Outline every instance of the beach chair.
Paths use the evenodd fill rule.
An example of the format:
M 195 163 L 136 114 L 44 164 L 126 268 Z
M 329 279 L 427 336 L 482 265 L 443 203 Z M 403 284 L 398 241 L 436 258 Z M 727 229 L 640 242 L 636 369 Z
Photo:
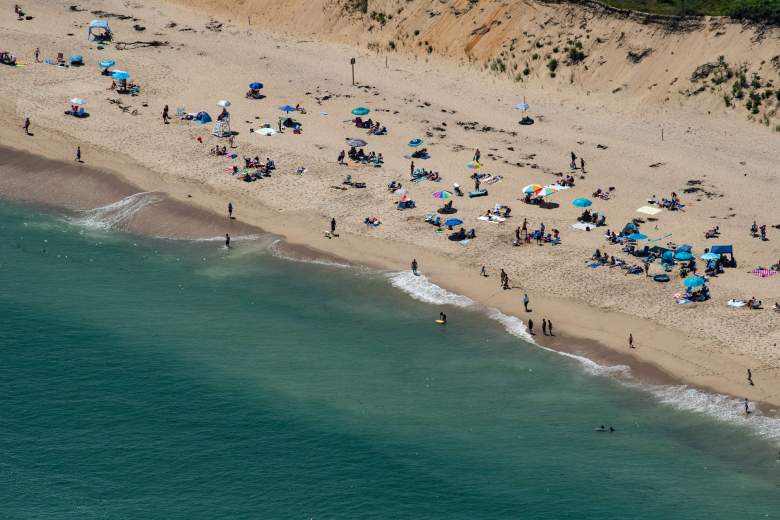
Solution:
M 64 65 L 65 63 L 64 53 L 62 52 L 58 52 L 57 55 L 56 60 L 57 64 L 61 64 Z

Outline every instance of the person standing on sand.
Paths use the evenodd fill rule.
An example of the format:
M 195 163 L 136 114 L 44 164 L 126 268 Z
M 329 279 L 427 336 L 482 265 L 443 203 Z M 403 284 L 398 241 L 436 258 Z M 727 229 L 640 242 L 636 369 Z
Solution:
M 554 336 L 553 331 L 553 325 L 550 319 L 547 322 L 548 332 L 550 336 Z
M 571 163 L 575 163 L 577 157 L 575 153 L 572 150 L 570 153 L 571 161 Z
M 169 124 L 169 106 L 165 105 L 163 109 L 162 115 L 162 119 L 164 124 Z
M 649 262 L 645 262 L 644 265 L 644 269 L 646 277 L 649 277 Z
M 30 121 L 29 117 L 26 117 L 24 121 L 23 128 L 26 135 L 30 135 L 29 131 Z
M 338 164 L 342 165 L 344 164 L 345 152 L 342 148 L 338 156 Z
M 542 325 L 542 327 L 543 335 L 547 336 L 547 320 L 543 318 Z
M 634 345 L 633 334 L 631 333 L 630 332 L 628 341 L 629 343 L 629 348 L 635 348 Z
M 225 235 L 225 247 L 228 249 L 230 249 L 230 236 L 227 232 Z
M 533 333 L 533 328 L 534 324 L 532 319 L 529 319 L 528 322 L 528 328 L 529 332 L 531 335 L 535 335 L 534 331 Z
M 40 50 L 37 46 L 34 52 L 34 59 L 36 63 L 39 63 L 40 61 L 39 57 L 40 55 Z
M 330 225 L 331 235 L 336 236 L 335 234 L 336 226 L 336 219 L 334 218 L 332 218 Z
M 481 153 L 479 149 L 477 148 L 475 152 L 473 157 L 473 161 L 478 164 L 481 157 Z
M 475 191 L 479 191 L 480 189 L 480 180 L 479 178 L 475 178 L 474 184 L 475 188 L 474 189 Z
M 521 231 L 525 239 L 528 235 L 528 222 L 526 218 L 524 218 L 522 226 Z
M 585 162 L 583 158 L 581 156 L 580 158 L 580 165 L 581 173 L 586 173 L 585 170 Z
M 483 264 L 482 268 L 481 266 L 480 275 L 484 277 L 488 277 L 485 266 Z
M 75 156 L 75 161 L 78 162 L 82 162 L 80 146 L 77 146 L 77 148 Z
M 233 207 L 232 202 L 229 202 L 228 205 L 228 218 L 231 219 L 232 219 Z
M 528 308 L 528 306 L 530 302 L 529 298 L 527 294 L 524 294 L 523 301 L 525 312 L 530 312 Z
M 410 177 L 413 177 L 414 173 L 414 161 L 411 161 L 410 168 Z
M 747 379 L 750 385 L 750 386 L 754 386 L 754 383 L 752 379 L 752 373 L 750 369 L 748 367 L 747 372 Z
M 418 270 L 418 264 L 416 260 L 417 259 L 413 259 L 411 264 L 411 268 L 413 273 L 415 276 L 418 275 L 417 268 Z

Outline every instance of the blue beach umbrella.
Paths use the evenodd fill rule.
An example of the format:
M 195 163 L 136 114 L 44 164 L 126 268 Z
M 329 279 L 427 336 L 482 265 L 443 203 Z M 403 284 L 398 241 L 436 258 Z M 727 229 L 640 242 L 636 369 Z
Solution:
M 462 220 L 456 218 L 452 218 L 444 222 L 444 225 L 449 227 L 451 226 L 455 226 L 463 224 Z
M 572 204 L 576 207 L 582 207 L 580 208 L 588 207 L 592 205 L 592 201 L 588 199 L 584 198 L 577 198 L 572 201 Z
M 524 103 L 519 103 L 512 106 L 512 108 L 524 111 L 526 111 L 529 109 L 529 105 L 527 103 L 523 102 Z
M 111 74 L 114 79 L 125 80 L 129 79 L 130 76 L 128 72 L 124 71 L 115 71 Z
M 694 258 L 692 254 L 688 252 L 684 251 L 680 252 L 678 252 L 674 255 L 674 259 L 682 261 L 686 261 L 690 260 Z
M 81 63 L 83 62 L 83 58 L 82 55 L 72 55 L 69 57 L 69 61 L 72 63 Z
M 357 107 L 353 109 L 352 109 L 351 113 L 356 116 L 362 116 L 367 115 L 370 111 L 368 108 L 364 107 Z
M 705 285 L 706 281 L 703 277 L 693 276 L 695 277 L 689 277 L 684 280 L 684 285 L 689 288 L 691 288 Z
M 648 238 L 647 235 L 646 235 L 639 233 L 633 233 L 627 236 L 627 238 L 631 240 L 639 241 L 640 240 L 644 240 Z
M 284 105 L 278 108 L 281 110 L 287 113 L 296 111 L 296 108 L 292 106 L 288 105 Z
M 115 60 L 110 59 L 106 59 L 99 62 L 99 68 L 106 69 L 114 65 L 115 65 Z
M 699 257 L 703 260 L 716 260 L 720 258 L 720 255 L 713 253 L 709 252 L 711 253 L 706 253 Z
M 416 138 L 409 141 L 408 144 L 409 147 L 415 147 L 415 148 L 420 146 L 423 144 L 423 140 L 419 138 Z
M 263 88 L 263 84 L 258 82 L 254 82 L 249 84 L 249 88 L 255 90 L 259 90 Z

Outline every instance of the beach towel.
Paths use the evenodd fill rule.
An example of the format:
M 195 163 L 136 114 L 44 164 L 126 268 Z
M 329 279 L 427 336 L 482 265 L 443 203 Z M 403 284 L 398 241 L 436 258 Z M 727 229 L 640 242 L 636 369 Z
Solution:
M 680 305 L 683 305 L 692 303 L 692 301 L 688 299 L 684 298 L 676 300 L 678 301 L 675 302 Z
M 747 302 L 740 300 L 735 299 L 731 299 L 727 301 L 727 305 L 731 307 L 738 308 L 739 308 L 743 307 L 747 305 Z
M 506 219 L 502 217 L 489 217 L 484 215 L 477 218 L 480 220 L 495 223 L 500 223 L 505 221 Z
M 576 222 L 578 223 L 572 225 L 572 228 L 579 230 L 588 231 L 594 230 L 597 226 L 594 224 L 580 222 Z
M 777 274 L 777 271 L 762 268 L 758 268 L 751 271 L 752 274 L 760 277 L 763 278 L 769 277 L 774 275 Z
M 655 215 L 659 213 L 663 210 L 649 206 L 644 206 L 639 208 L 635 211 L 637 212 L 650 215 Z

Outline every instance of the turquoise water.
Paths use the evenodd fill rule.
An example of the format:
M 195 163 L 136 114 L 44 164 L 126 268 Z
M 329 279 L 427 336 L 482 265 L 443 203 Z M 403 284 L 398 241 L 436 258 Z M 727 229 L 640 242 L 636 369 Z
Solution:
M 262 242 L 239 242 L 229 254 L 218 242 L 180 243 L 92 232 L 7 204 L 0 206 L 0 515 L 9 519 L 211 519 L 215 518 L 578 519 L 662 519 L 777 518 L 780 514 L 780 470 L 776 445 L 751 428 L 658 402 L 658 397 L 585 369 L 580 362 L 534 347 L 509 334 L 500 323 L 468 308 L 436 306 L 413 300 L 378 274 L 281 260 L 264 251 Z M 431 323 L 442 307 L 452 322 L 443 328 Z M 592 432 L 600 423 L 616 427 L 613 434 Z

